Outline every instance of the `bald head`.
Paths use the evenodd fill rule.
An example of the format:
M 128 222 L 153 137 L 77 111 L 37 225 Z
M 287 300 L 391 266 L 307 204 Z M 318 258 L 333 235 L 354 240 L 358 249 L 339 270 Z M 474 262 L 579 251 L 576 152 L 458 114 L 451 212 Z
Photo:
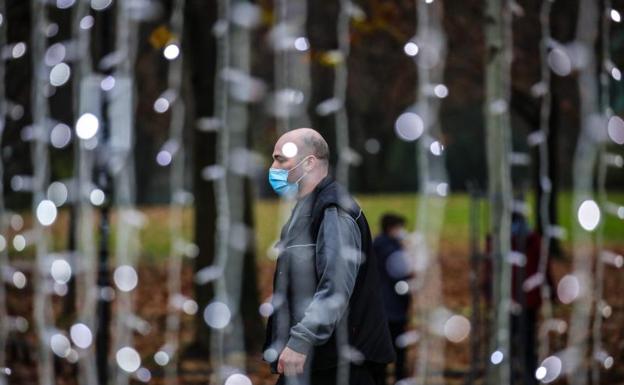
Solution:
M 299 128 L 290 131 L 282 135 L 276 143 L 276 147 L 282 148 L 287 143 L 294 143 L 297 147 L 297 155 L 302 157 L 312 155 L 318 159 L 323 165 L 327 166 L 329 163 L 329 146 L 323 137 L 316 130 L 309 128 Z
M 329 149 L 327 143 L 321 135 L 315 130 L 308 128 L 298 128 L 282 135 L 275 144 L 272 157 L 273 161 L 271 168 L 275 169 L 288 170 L 287 183 L 298 183 L 298 190 L 297 195 L 298 199 L 311 192 L 320 181 L 328 175 L 329 169 Z

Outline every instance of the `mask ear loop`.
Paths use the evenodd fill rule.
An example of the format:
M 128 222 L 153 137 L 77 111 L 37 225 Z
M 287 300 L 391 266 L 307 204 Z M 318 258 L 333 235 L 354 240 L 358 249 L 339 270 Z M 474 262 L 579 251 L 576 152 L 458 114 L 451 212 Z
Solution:
M 304 171 L 304 172 L 300 178 L 296 181 L 293 183 L 297 184 L 309 173 L 307 172 Z M 295 166 L 290 170 L 289 171 L 289 172 L 297 167 L 301 164 L 308 158 L 311 156 L 307 156 L 307 157 L 303 159 Z
M 290 169 L 287 171 L 289 172 L 295 169 L 305 161 L 309 156 L 307 156 L 304 158 L 298 163 Z

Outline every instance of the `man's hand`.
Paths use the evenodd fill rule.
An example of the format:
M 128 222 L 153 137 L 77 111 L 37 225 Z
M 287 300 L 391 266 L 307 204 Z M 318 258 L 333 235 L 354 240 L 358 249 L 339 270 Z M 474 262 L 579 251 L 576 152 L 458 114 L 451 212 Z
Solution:
M 286 346 L 280 355 L 277 368 L 278 373 L 282 373 L 288 376 L 292 376 L 303 373 L 303 370 L 306 358 L 306 355 L 297 352 L 293 350 Z

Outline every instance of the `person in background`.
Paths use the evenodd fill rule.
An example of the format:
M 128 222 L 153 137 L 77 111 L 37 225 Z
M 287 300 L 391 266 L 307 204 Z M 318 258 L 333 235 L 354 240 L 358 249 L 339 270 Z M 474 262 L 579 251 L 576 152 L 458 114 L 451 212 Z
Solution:
M 408 312 L 410 304 L 410 296 L 408 291 L 401 288 L 408 286 L 402 282 L 408 280 L 412 274 L 404 253 L 404 246 L 403 242 L 406 234 L 405 225 L 405 218 L 399 215 L 388 213 L 382 216 L 381 221 L 382 232 L 374 239 L 373 246 L 377 258 L 382 296 L 388 319 L 388 324 L 397 358 L 394 372 L 395 382 L 406 378 L 406 348 L 401 344 L 397 344 L 397 337 L 405 333 L 408 320 Z
M 530 228 L 526 218 L 522 213 L 512 212 L 510 232 L 511 250 L 521 257 L 516 257 L 512 267 L 512 278 L 510 284 L 512 305 L 510 311 L 510 357 L 512 369 L 512 385 L 537 385 L 538 381 L 535 377 L 535 372 L 537 368 L 537 332 L 539 311 L 542 304 L 540 289 L 541 285 L 546 285 L 550 287 L 552 293 L 553 283 L 550 268 L 547 262 L 545 277 L 539 278 L 539 266 L 541 251 L 541 233 Z M 492 284 L 493 268 L 491 259 L 492 237 L 488 234 L 486 241 L 486 251 L 490 258 L 484 261 L 481 286 L 487 302 L 488 306 L 492 306 Z

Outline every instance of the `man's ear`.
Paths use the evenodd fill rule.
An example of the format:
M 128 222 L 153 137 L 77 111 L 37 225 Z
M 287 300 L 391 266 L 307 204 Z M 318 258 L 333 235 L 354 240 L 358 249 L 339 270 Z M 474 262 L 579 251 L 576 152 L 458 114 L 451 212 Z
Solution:
M 311 156 L 309 157 L 308 157 L 304 164 L 304 166 L 306 170 L 306 172 L 310 172 L 315 166 L 318 161 L 317 157 Z

